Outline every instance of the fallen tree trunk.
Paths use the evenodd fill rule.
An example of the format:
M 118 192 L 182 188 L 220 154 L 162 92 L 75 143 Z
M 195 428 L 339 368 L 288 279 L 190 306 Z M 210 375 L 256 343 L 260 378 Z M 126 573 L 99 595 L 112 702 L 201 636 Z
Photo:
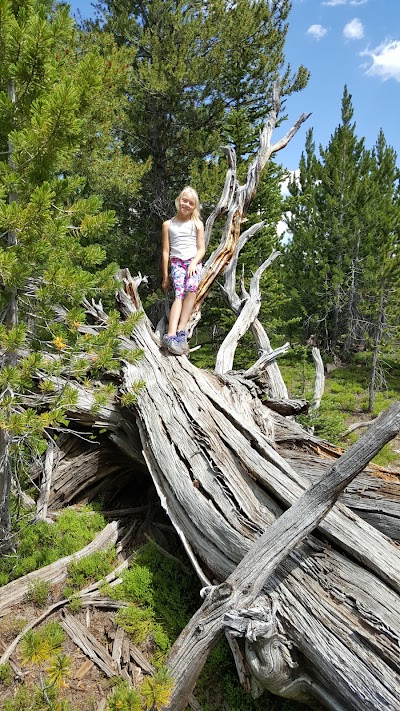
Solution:
M 170 654 L 169 664 L 176 683 L 169 707 L 175 711 L 183 711 L 207 655 L 226 624 L 235 633 L 247 637 L 252 667 L 260 679 L 271 671 L 262 667 L 263 658 L 258 649 L 257 640 L 261 637 L 264 648 L 266 634 L 277 634 L 275 621 L 266 612 L 261 618 L 257 629 L 250 606 L 255 602 L 269 578 L 279 565 L 323 518 L 335 502 L 340 492 L 383 446 L 400 431 L 400 402 L 389 409 L 381 422 L 381 429 L 372 430 L 369 437 L 364 437 L 336 462 L 323 477 L 309 489 L 255 542 L 230 576 L 221 585 L 207 589 L 207 599 L 177 640 Z M 385 680 L 386 690 L 380 692 L 381 708 L 393 708 L 400 703 L 400 675 L 386 673 Z M 288 664 L 289 669 L 285 679 L 281 665 L 279 677 L 280 691 L 293 692 L 292 666 Z M 363 670 L 366 685 L 376 684 L 375 669 L 366 662 Z M 358 683 L 360 684 L 360 669 L 358 669 Z M 353 668 L 354 664 L 349 657 L 349 663 Z M 345 702 L 349 701 L 348 693 Z
M 283 507 L 299 499 L 307 485 L 273 447 L 274 415 L 250 396 L 248 389 L 231 377 L 220 377 L 195 369 L 185 357 L 176 358 L 162 353 L 153 339 L 150 326 L 144 319 L 134 336 L 135 345 L 144 348 L 144 358 L 137 366 L 126 366 L 125 389 L 140 377 L 146 381 L 146 388 L 139 394 L 134 413 L 141 437 L 145 459 L 161 500 L 182 540 L 203 584 L 211 580 L 223 581 L 231 575 L 254 541 L 280 514 Z M 303 700 L 315 697 L 328 708 L 375 709 L 378 696 L 383 708 L 393 708 L 393 698 L 400 704 L 397 646 L 400 636 L 399 590 L 400 586 L 400 559 L 398 550 L 388 539 L 339 504 L 319 523 L 319 531 L 335 543 L 333 548 L 311 537 L 279 567 L 268 582 L 269 591 L 291 599 L 291 604 L 272 622 L 281 636 L 281 647 L 286 650 L 294 642 L 293 627 L 298 630 L 295 641 L 299 669 L 294 686 L 287 678 L 278 689 L 275 669 L 257 669 L 257 683 L 276 692 Z M 331 645 L 329 654 L 310 672 L 311 659 L 315 663 L 312 608 L 304 611 L 304 597 L 318 608 L 314 617 L 321 620 Z M 126 274 L 126 293 L 120 293 L 121 309 L 126 315 L 140 305 L 133 286 Z M 351 648 L 346 650 L 346 665 L 343 669 L 343 641 L 335 640 L 335 620 L 340 620 L 340 626 L 352 640 Z M 369 658 L 367 682 L 358 686 L 359 659 Z M 380 630 L 380 640 L 373 652 L 369 649 L 371 634 L 365 632 L 367 623 L 370 629 Z M 385 694 L 371 669 L 389 680 Z M 338 674 L 341 680 L 336 690 L 325 682 Z M 214 634 L 220 623 L 213 619 Z M 365 691 L 369 683 L 371 691 L 368 698 Z

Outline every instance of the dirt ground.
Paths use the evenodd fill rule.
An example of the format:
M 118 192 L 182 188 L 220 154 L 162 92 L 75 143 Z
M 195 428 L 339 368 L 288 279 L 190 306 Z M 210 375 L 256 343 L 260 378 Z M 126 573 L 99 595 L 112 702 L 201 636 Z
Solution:
M 66 682 L 66 686 L 59 691 L 58 698 L 68 700 L 73 708 L 82 711 L 97 711 L 104 706 L 104 701 L 112 689 L 115 683 L 115 678 L 110 678 L 74 644 L 68 635 L 64 631 L 64 641 L 62 645 L 62 653 L 68 656 L 71 664 L 69 677 Z M 111 655 L 112 651 L 112 638 L 117 628 L 115 621 L 115 612 L 100 611 L 92 608 L 86 608 L 73 615 L 89 630 Z M 27 603 L 16 606 L 14 611 L 0 619 L 0 643 L 2 652 L 15 638 L 27 622 L 39 617 L 44 612 L 31 604 Z M 7 686 L 0 682 L 0 709 L 4 709 L 4 700 L 13 698 L 22 680 L 31 692 L 33 697 L 40 683 L 40 667 L 36 665 L 23 665 L 19 645 L 10 658 L 22 673 L 22 679 L 17 677 L 11 686 Z M 60 622 L 62 618 L 62 612 L 58 611 L 49 617 L 42 624 L 52 621 Z M 137 666 L 137 679 L 143 679 L 143 674 Z M 149 650 L 142 646 L 141 650 L 146 658 Z M 46 664 L 42 667 L 45 671 Z

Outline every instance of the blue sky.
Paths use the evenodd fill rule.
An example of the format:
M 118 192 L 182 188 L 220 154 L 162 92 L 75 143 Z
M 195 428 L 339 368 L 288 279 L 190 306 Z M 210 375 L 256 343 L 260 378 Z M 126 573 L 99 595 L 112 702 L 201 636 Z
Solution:
M 286 47 L 286 57 L 294 69 L 303 64 L 310 70 L 311 76 L 307 88 L 289 99 L 286 106 L 288 119 L 276 135 L 276 139 L 291 126 L 302 112 L 312 112 L 311 116 L 286 148 L 277 157 L 288 169 L 295 170 L 304 147 L 306 129 L 313 126 L 316 145 L 326 146 L 332 133 L 340 122 L 341 101 L 345 83 L 352 96 L 357 136 L 364 137 L 367 148 L 373 147 L 381 127 L 389 145 L 394 146 L 400 160 L 400 0 L 292 0 L 293 6 L 289 18 L 289 28 Z M 93 13 L 90 0 L 71 0 L 70 5 L 73 13 L 79 9 L 85 18 Z

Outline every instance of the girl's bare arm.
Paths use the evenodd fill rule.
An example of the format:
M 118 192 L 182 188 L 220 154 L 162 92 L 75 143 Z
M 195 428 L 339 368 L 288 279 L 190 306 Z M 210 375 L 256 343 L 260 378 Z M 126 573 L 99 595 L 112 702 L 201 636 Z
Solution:
M 197 266 L 201 261 L 204 256 L 205 252 L 205 248 L 204 229 L 203 223 L 201 223 L 201 226 L 197 228 L 197 250 L 196 254 L 193 258 L 188 268 L 188 276 L 192 276 L 195 272 L 197 268 Z

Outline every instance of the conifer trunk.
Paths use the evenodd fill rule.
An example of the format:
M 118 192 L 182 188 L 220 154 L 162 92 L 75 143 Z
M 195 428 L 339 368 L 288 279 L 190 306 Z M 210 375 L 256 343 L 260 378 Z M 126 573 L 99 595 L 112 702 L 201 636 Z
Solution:
M 379 347 L 382 336 L 383 320 L 384 322 L 385 302 L 386 300 L 384 291 L 382 291 L 380 296 L 379 305 L 376 324 L 375 325 L 373 346 L 369 388 L 369 398 L 368 411 L 372 413 L 375 399 L 375 388 L 379 351 Z
M 7 306 L 6 321 L 9 328 L 12 328 L 16 326 L 18 322 L 18 300 L 16 287 L 11 289 Z M 4 363 L 12 366 L 16 364 L 17 356 L 15 350 L 11 349 L 6 352 L 4 356 Z M 8 87 L 8 97 L 12 104 L 15 105 L 16 99 L 14 82 L 11 80 Z M 8 230 L 8 247 L 14 247 L 17 243 L 17 235 L 15 230 Z M 8 141 L 8 161 L 10 168 L 14 168 L 13 147 L 11 140 Z M 10 204 L 17 201 L 17 194 L 13 191 L 9 193 L 8 200 Z
M 10 438 L 8 432 L 0 428 L 0 553 L 4 554 L 12 550 L 13 547 L 10 538 L 10 528 L 11 524 L 10 513 L 10 500 L 12 480 L 12 472 L 9 451 Z

